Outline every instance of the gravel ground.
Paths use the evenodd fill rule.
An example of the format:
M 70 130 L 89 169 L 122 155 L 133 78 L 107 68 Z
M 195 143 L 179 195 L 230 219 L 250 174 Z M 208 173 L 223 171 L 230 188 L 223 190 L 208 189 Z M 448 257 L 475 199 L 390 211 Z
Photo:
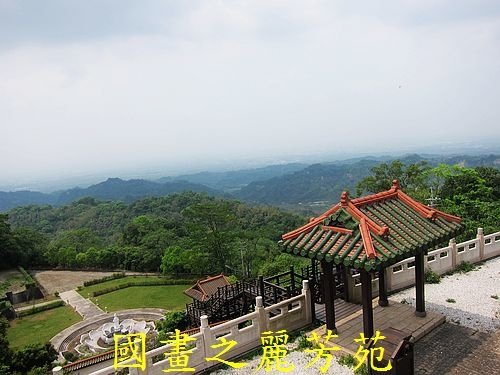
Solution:
M 500 328 L 500 299 L 491 298 L 494 296 L 500 297 L 500 258 L 489 261 L 478 267 L 475 271 L 443 277 L 439 284 L 426 284 L 425 289 L 426 309 L 443 313 L 449 321 L 480 331 L 491 332 Z M 313 354 L 300 351 L 290 351 L 286 358 L 288 362 L 296 366 L 290 374 L 320 374 L 319 367 L 324 363 L 322 359 L 310 368 L 305 368 L 313 358 Z M 283 373 L 276 370 L 266 373 L 263 368 L 256 373 L 256 368 L 260 365 L 261 355 L 247 361 L 248 366 L 240 370 L 226 369 L 211 373 L 221 375 L 236 374 L 240 375 L 251 374 L 270 374 L 275 375 Z M 389 297 L 394 301 L 400 301 L 404 299 L 413 305 L 415 304 L 415 288 L 410 288 Z M 338 375 L 350 375 L 354 374 L 353 370 L 338 364 L 334 359 L 326 373 Z M 452 299 L 456 302 L 447 302 L 446 299 Z
M 53 270 L 30 270 L 30 272 L 44 288 L 48 294 L 53 294 L 56 292 L 62 292 L 75 289 L 86 281 L 89 281 L 111 275 L 116 272 L 90 271 L 75 271 Z M 126 275 L 147 275 L 147 273 L 126 272 Z
M 481 331 L 490 332 L 500 329 L 500 257 L 486 262 L 475 270 L 467 273 L 458 273 L 443 277 L 439 284 L 425 284 L 425 293 L 426 309 L 437 311 L 445 315 L 448 321 Z M 410 288 L 391 296 L 391 300 L 400 301 L 404 299 L 413 305 L 415 304 L 415 288 Z
M 314 353 L 305 353 L 301 351 L 291 351 L 286 355 L 284 366 L 287 366 L 293 364 L 295 368 L 290 372 L 286 373 L 291 374 L 316 375 L 321 373 L 319 369 L 324 364 L 324 360 L 322 358 L 310 368 L 306 368 L 310 361 L 314 359 L 315 355 Z M 219 370 L 210 374 L 222 375 L 235 374 L 241 375 L 254 374 L 282 375 L 284 371 L 273 370 L 266 372 L 263 368 L 257 371 L 256 370 L 259 365 L 262 357 L 260 355 L 250 360 L 241 361 L 248 363 L 248 366 L 237 370 L 229 369 Z M 333 359 L 326 373 L 328 374 L 343 375 L 351 375 L 355 373 L 352 370 L 344 366 L 340 365 Z

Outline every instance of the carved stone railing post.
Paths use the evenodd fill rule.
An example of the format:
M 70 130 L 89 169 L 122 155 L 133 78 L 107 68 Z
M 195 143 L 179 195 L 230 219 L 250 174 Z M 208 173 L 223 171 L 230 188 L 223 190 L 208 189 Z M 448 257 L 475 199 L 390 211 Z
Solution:
M 449 244 L 451 255 L 452 265 L 452 269 L 455 269 L 457 265 L 457 248 L 456 241 L 453 237 L 451 240 L 450 238 Z
M 484 236 L 483 228 L 478 228 L 477 231 L 477 237 L 479 244 L 479 252 L 480 260 L 481 262 L 484 258 L 485 243 Z
M 202 335 L 204 355 L 205 358 L 210 357 L 212 357 L 211 354 L 212 337 L 208 321 L 208 316 L 203 314 L 200 318 L 201 325 L 200 327 L 200 331 Z M 206 364 L 204 364 L 200 367 L 205 368 Z
M 264 307 L 263 302 L 262 296 L 257 296 L 256 299 L 256 305 L 255 310 L 258 314 L 259 329 L 259 333 L 260 335 L 268 330 L 268 321 L 267 314 Z
M 312 298 L 308 280 L 303 280 L 302 285 L 302 293 L 305 297 L 304 306 L 301 307 L 305 310 L 306 323 L 312 323 L 313 320 L 311 308 Z

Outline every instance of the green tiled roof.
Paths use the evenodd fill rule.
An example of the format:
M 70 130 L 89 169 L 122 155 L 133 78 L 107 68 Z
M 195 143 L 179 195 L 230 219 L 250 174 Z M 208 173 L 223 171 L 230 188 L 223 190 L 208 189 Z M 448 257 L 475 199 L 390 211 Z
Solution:
M 425 251 L 454 237 L 461 232 L 460 218 L 445 213 L 426 206 L 414 200 L 400 190 L 398 183 L 394 181 L 392 188 L 388 191 L 352 200 L 344 191 L 340 202 L 326 212 L 302 227 L 283 235 L 283 240 L 279 242 L 285 252 L 313 259 L 322 260 L 358 269 L 379 270 L 414 255 L 419 252 Z

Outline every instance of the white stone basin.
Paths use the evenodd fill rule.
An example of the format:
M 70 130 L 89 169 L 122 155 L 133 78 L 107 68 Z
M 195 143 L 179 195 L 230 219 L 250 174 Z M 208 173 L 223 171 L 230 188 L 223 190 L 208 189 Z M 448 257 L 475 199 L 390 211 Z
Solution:
M 155 326 L 154 322 L 136 321 L 133 319 L 125 319 L 120 323 L 118 318 L 115 314 L 112 322 L 105 323 L 100 327 L 85 334 L 80 337 L 80 344 L 75 349 L 78 353 L 83 354 L 90 352 L 97 353 L 111 349 L 114 345 L 114 336 L 117 334 L 124 335 L 128 334 L 141 333 L 146 334 L 152 330 L 155 330 Z

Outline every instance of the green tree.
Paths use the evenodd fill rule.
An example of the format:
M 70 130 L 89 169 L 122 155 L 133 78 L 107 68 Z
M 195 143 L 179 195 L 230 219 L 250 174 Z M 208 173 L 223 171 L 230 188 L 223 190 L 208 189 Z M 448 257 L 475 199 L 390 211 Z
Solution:
M 12 233 L 10 225 L 8 221 L 8 216 L 0 213 L 0 259 L 2 259 L 0 268 L 8 267 L 16 265 L 16 254 L 18 247 L 15 239 Z
M 190 231 L 191 248 L 195 251 L 202 251 L 202 249 L 206 249 L 210 260 L 209 264 L 211 268 L 206 271 L 217 272 L 223 272 L 228 264 L 228 261 L 231 257 L 232 244 L 234 240 L 234 234 L 233 229 L 237 226 L 236 217 L 231 208 L 231 202 L 219 200 L 211 202 L 197 204 L 187 207 L 182 213 L 188 220 L 188 227 Z
M 4 369 L 10 367 L 12 360 L 13 352 L 9 347 L 9 343 L 6 337 L 7 329 L 9 325 L 8 321 L 2 317 L 0 317 L 0 372 L 3 365 Z
M 295 257 L 288 254 L 282 253 L 275 258 L 265 263 L 260 269 L 259 274 L 265 276 L 270 276 L 275 275 L 279 273 L 288 271 L 292 265 L 298 270 L 310 264 L 306 259 L 299 257 Z
M 499 230 L 500 208 L 500 202 L 498 198 L 497 185 L 500 172 L 492 168 L 477 168 L 449 167 L 439 166 L 433 170 L 434 174 L 440 176 L 441 180 L 437 190 L 440 199 L 439 208 L 454 215 L 460 216 L 465 227 L 465 231 L 459 240 L 469 239 L 475 236 L 478 227 L 483 227 L 486 233 L 494 232 Z
M 176 246 L 171 246 L 166 249 L 162 258 L 161 270 L 165 274 L 177 274 L 188 273 L 192 271 L 192 266 L 190 263 L 189 254 L 184 249 L 179 246 L 175 245 Z
M 427 162 L 423 161 L 414 164 L 406 165 L 399 160 L 395 160 L 390 163 L 383 163 L 371 169 L 372 175 L 366 177 L 357 184 L 356 194 L 359 196 L 368 193 L 375 193 L 390 189 L 393 180 L 397 179 L 401 187 L 409 194 L 418 199 L 425 197 L 428 193 L 427 177 L 426 173 L 429 169 Z
M 49 241 L 48 237 L 36 230 L 29 228 L 17 228 L 12 231 L 14 239 L 17 244 L 18 251 L 16 258 L 16 263 L 25 267 L 28 267 L 34 265 L 43 265 L 47 264 L 44 254 L 46 253 Z
M 16 371 L 23 373 L 27 373 L 30 371 L 40 371 L 35 368 L 44 368 L 48 371 L 53 361 L 57 359 L 57 352 L 49 342 L 45 344 L 32 344 L 14 353 L 11 367 Z

